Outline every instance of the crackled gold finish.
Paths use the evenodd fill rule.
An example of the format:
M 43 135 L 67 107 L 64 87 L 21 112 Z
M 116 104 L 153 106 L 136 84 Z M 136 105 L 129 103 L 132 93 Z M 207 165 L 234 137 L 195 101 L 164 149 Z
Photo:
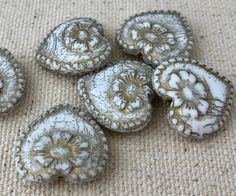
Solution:
M 155 71 L 153 77 L 153 86 L 159 96 L 167 100 L 171 100 L 168 110 L 167 117 L 171 126 L 177 130 L 180 133 L 186 136 L 191 136 L 199 138 L 202 138 L 222 128 L 226 120 L 232 105 L 233 88 L 230 82 L 223 77 L 209 69 L 204 65 L 199 64 L 197 61 L 183 58 L 178 58 L 176 59 L 171 59 L 158 66 Z
M 111 130 L 121 132 L 133 132 L 138 131 L 145 127 L 151 119 L 152 113 L 151 101 L 154 94 L 151 83 L 151 77 L 153 72 L 152 68 L 142 62 L 134 61 L 120 61 L 110 65 L 105 69 L 99 72 L 82 77 L 78 82 L 78 91 L 82 101 L 84 102 L 86 107 L 89 112 L 97 122 Z
M 103 35 L 103 29 L 102 25 L 95 20 L 90 18 L 77 18 L 65 22 L 56 27 L 47 37 L 39 47 L 36 53 L 36 62 L 45 67 L 51 70 L 61 73 L 75 75 L 81 75 L 90 72 L 103 66 L 109 61 L 111 54 L 111 46 L 107 39 Z
M 136 55 L 141 54 L 145 62 L 152 65 L 155 67 L 164 61 L 178 56 L 189 57 L 191 56 L 192 50 L 193 40 L 191 31 L 189 27 L 185 18 L 181 16 L 181 14 L 175 11 L 155 11 L 138 14 L 131 17 L 122 24 L 120 28 L 117 32 L 116 38 L 118 43 L 121 47 L 126 53 Z
M 69 105 L 60 105 L 51 109 L 43 116 L 32 123 L 27 130 L 20 135 L 16 149 L 16 167 L 20 175 L 27 180 L 40 182 L 53 180 L 57 178 L 63 178 L 71 182 L 76 182 L 77 180 L 84 181 L 89 181 L 94 179 L 97 175 L 101 173 L 105 166 L 108 156 L 108 147 L 106 138 L 100 127 L 86 114 Z

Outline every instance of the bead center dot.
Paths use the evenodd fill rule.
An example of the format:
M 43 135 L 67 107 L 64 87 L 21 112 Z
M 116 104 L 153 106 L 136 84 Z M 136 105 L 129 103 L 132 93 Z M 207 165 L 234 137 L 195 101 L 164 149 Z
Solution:
M 89 36 L 88 32 L 84 30 L 80 30 L 78 33 L 78 38 L 83 41 L 86 41 L 89 37 Z
M 128 96 L 132 96 L 136 94 L 137 88 L 138 87 L 134 84 L 129 84 L 126 89 L 127 89 L 127 94 Z
M 146 39 L 151 42 L 152 42 L 158 39 L 158 37 L 155 33 L 149 32 L 147 34 L 146 32 L 144 36 L 145 38 Z
M 58 158 L 64 158 L 69 156 L 70 155 L 70 151 L 69 148 L 61 145 L 60 145 L 53 147 L 50 151 L 50 153 L 53 157 Z

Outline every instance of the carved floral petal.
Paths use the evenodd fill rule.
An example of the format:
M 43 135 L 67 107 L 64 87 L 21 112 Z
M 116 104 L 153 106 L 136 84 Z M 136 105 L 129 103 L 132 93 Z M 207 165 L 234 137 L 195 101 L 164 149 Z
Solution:
M 147 54 L 153 50 L 153 45 L 152 44 L 147 42 L 143 42 L 143 49 L 142 47 L 144 54 Z
M 85 52 L 88 51 L 88 47 L 86 43 L 84 42 L 81 43 L 76 41 L 76 43 L 75 41 L 72 45 L 72 49 L 77 50 L 81 52 Z
M 69 159 L 74 165 L 78 166 L 82 166 L 85 161 L 89 158 L 89 153 L 86 151 L 79 151 L 78 154 L 75 155 L 69 158 Z
M 209 103 L 205 100 L 204 99 L 200 99 L 198 105 L 197 104 L 197 108 L 202 114 L 206 114 L 207 111 L 209 107 Z
M 146 29 L 150 29 L 151 28 L 151 24 L 148 22 L 144 22 L 140 23 L 137 23 L 135 26 L 136 28 L 141 30 Z
M 68 159 L 76 166 L 82 166 L 84 162 L 84 161 L 81 157 L 77 156 L 75 156 Z
M 134 100 L 129 101 L 127 108 L 130 112 L 131 112 L 142 107 L 142 103 L 143 105 L 141 97 L 138 96 L 133 99 Z
M 166 43 L 161 46 L 163 47 L 165 52 L 172 50 L 171 49 L 169 45 L 169 44 Z
M 153 29 L 162 33 L 166 33 L 167 31 L 167 29 L 162 26 L 158 24 L 153 24 L 152 26 L 152 30 Z
M 175 38 L 173 34 L 169 33 L 167 35 L 166 33 L 165 39 L 167 43 L 172 45 L 176 44 Z
M 70 162 L 66 159 L 57 159 L 59 160 L 54 160 L 52 164 L 51 165 L 51 169 L 55 170 L 57 173 L 65 175 L 69 174 L 71 170 L 71 166 Z
M 89 26 L 89 29 L 90 33 L 94 35 L 95 34 L 99 36 L 101 35 L 98 29 L 99 28 L 92 27 L 94 26 Z
M 134 29 L 131 31 L 131 36 L 133 40 L 138 40 L 142 39 L 142 36 L 141 36 L 139 31 Z
M 168 49 L 169 50 L 168 48 L 170 47 L 165 45 L 167 44 L 163 44 L 161 45 L 157 47 L 156 46 L 156 51 L 161 54 L 165 53 Z
M 68 142 L 72 136 L 72 134 L 68 132 L 61 132 L 57 131 L 59 132 L 54 132 L 52 135 L 53 142 L 56 143 L 61 142 L 59 141 L 64 141 Z
M 119 92 L 120 90 L 120 82 L 122 81 L 116 80 L 115 80 L 112 85 L 112 90 L 115 92 Z
M 181 78 L 181 80 L 185 80 L 190 82 L 191 83 L 195 83 L 196 81 L 196 75 L 195 77 L 192 73 L 185 71 L 180 71 L 179 74 Z
M 177 91 L 168 91 L 168 97 L 169 95 L 172 99 L 174 104 L 172 105 L 175 107 L 180 107 L 183 103 L 183 99 L 179 96 L 179 92 Z
M 137 45 L 139 49 L 142 49 L 144 46 L 145 42 L 142 40 L 141 40 L 137 42 Z
M 173 40 L 175 38 L 173 34 L 171 33 L 166 33 L 165 37 L 166 37 L 168 41 L 168 39 Z
M 198 117 L 198 112 L 193 104 L 188 102 L 189 103 L 185 103 L 183 106 L 182 113 L 183 111 L 183 116 L 191 118 L 193 118 L 193 119 Z
M 147 80 L 147 78 L 145 74 L 138 74 L 137 76 L 139 80 L 141 80 L 144 84 Z
M 39 142 L 40 142 L 42 146 L 46 146 L 52 143 L 52 141 L 50 137 L 46 135 L 42 135 L 44 136 L 40 137 Z
M 35 161 L 43 167 L 47 167 L 52 163 L 53 159 L 54 158 L 50 157 L 47 153 L 38 153 L 33 156 L 33 160 Z
M 124 72 L 120 74 L 122 78 L 123 77 L 124 77 L 123 80 L 124 82 L 126 79 L 129 80 L 131 79 L 131 80 L 135 78 L 136 76 L 136 72 L 132 70 L 128 70 L 127 72 Z
M 203 84 L 199 82 L 197 82 L 194 86 L 194 90 L 198 92 L 196 93 L 202 97 L 202 98 L 206 98 L 207 94 L 205 88 Z
M 33 146 L 33 150 L 36 151 L 40 151 L 44 150 L 47 146 L 48 145 L 42 145 L 42 142 L 40 141 L 36 142 L 35 142 Z
M 88 43 L 91 48 L 93 48 L 99 43 L 99 39 L 95 36 L 92 36 L 90 40 L 89 39 Z
M 70 45 L 77 40 L 75 38 L 71 36 L 67 36 L 67 38 L 66 36 L 64 40 L 66 45 Z
M 78 149 L 87 148 L 89 147 L 89 142 L 85 140 L 80 136 L 76 136 L 78 137 L 73 138 L 70 143 L 74 145 L 78 146 Z
M 121 93 L 117 93 L 113 98 L 113 102 L 119 109 L 123 110 L 125 107 L 127 103 L 127 101 L 123 96 Z
M 172 73 L 170 77 L 169 84 L 171 88 L 175 89 L 179 89 L 178 83 L 182 80 L 180 78 L 177 74 L 173 73 Z
M 80 143 L 79 146 L 80 149 L 87 148 L 89 147 L 89 142 L 88 141 L 84 141 Z
M 168 44 L 172 45 L 172 46 L 176 44 L 176 41 L 173 39 L 169 39 L 167 40 Z
M 89 156 L 89 153 L 87 151 L 83 150 L 84 151 L 80 151 L 78 155 L 82 160 L 86 160 Z

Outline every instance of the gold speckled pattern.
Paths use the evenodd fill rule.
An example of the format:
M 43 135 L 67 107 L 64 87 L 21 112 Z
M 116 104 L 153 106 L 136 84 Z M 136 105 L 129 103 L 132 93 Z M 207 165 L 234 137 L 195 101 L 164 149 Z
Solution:
M 51 72 L 36 64 L 34 60 L 34 52 L 49 31 L 62 22 L 77 17 L 92 17 L 102 23 L 105 31 L 105 35 L 112 43 L 114 50 L 113 60 L 126 59 L 137 59 L 137 58 L 123 54 L 115 42 L 115 31 L 125 19 L 140 12 L 158 9 L 175 9 L 188 19 L 188 23 L 192 29 L 195 42 L 195 46 L 193 50 L 193 56 L 202 63 L 206 64 L 225 75 L 236 86 L 236 8 L 236 0 L 191 0 L 187 1 L 183 0 L 168 1 L 164 0 L 146 0 L 94 1 L 90 0 L 84 1 L 69 0 L 61 1 L 52 0 L 34 1 L 29 1 L 2 0 L 0 4 L 0 32 L 1 48 L 7 48 L 21 64 L 28 80 L 25 98 L 16 110 L 0 120 L 0 195 L 65 195 L 80 195 L 84 196 L 99 195 L 130 195 L 134 196 L 141 195 L 196 195 L 232 196 L 236 195 L 236 118 L 235 105 L 232 109 L 232 113 L 225 130 L 217 133 L 208 139 L 201 141 L 186 139 L 169 128 L 164 114 L 165 110 L 163 103 L 158 100 L 154 103 L 154 114 L 151 123 L 141 132 L 128 135 L 105 131 L 107 138 L 110 142 L 111 160 L 101 179 L 94 182 L 82 184 L 69 184 L 63 181 L 44 184 L 36 184 L 23 181 L 17 174 L 15 167 L 14 153 L 15 142 L 18 132 L 24 130 L 30 122 L 53 106 L 62 103 L 69 103 L 79 106 L 80 102 L 77 93 L 77 77 L 64 76 Z

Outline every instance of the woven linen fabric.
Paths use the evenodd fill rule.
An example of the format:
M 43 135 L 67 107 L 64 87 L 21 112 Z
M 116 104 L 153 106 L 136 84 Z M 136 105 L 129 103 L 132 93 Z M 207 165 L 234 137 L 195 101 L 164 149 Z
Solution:
M 186 17 L 192 29 L 195 43 L 192 57 L 220 72 L 233 82 L 236 87 L 236 0 L 148 0 L 124 0 L 114 1 L 110 0 L 98 1 L 86 0 L 82 1 L 72 0 L 61 1 L 57 0 L 0 0 L 0 47 L 9 49 L 22 65 L 28 80 L 25 97 L 15 111 L 0 119 L 0 195 L 23 195 L 38 196 L 57 195 L 104 196 L 121 195 L 119 196 L 173 195 L 236 196 L 236 114 L 234 105 L 225 129 L 202 141 L 198 141 L 182 137 L 169 127 L 165 115 L 165 107 L 160 99 L 155 100 L 153 105 L 154 111 L 152 120 L 148 126 L 138 133 L 128 134 L 122 134 L 104 130 L 110 144 L 111 160 L 101 178 L 93 182 L 70 184 L 63 181 L 42 184 L 26 182 L 19 177 L 15 169 L 15 162 L 14 157 L 17 134 L 25 129 L 29 123 L 40 115 L 44 113 L 51 107 L 61 103 L 69 103 L 79 107 L 81 103 L 77 94 L 77 77 L 66 76 L 54 73 L 36 64 L 34 60 L 34 52 L 47 34 L 57 25 L 69 19 L 77 17 L 90 17 L 96 19 L 103 24 L 106 37 L 112 42 L 113 50 L 113 61 L 124 59 L 134 59 L 134 57 L 122 53 L 115 41 L 115 31 L 124 20 L 137 13 L 153 10 L 176 10 Z

